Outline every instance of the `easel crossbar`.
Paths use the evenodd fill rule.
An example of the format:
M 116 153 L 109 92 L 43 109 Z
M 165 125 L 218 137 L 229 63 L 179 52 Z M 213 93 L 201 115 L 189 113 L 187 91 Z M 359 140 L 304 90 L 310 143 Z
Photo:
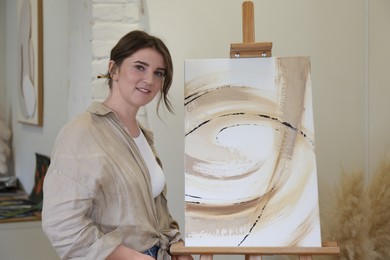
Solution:
M 183 242 L 178 242 L 180 243 L 173 244 L 170 249 L 170 253 L 173 255 L 188 255 L 192 254 L 197 255 L 337 255 L 340 253 L 340 249 L 337 245 L 337 242 L 323 242 L 321 247 L 186 247 Z

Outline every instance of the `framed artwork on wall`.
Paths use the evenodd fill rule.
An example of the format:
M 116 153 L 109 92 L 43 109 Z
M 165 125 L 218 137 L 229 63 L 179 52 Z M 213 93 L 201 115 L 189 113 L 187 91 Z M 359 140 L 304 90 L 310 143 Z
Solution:
M 19 122 L 39 126 L 43 126 L 43 13 L 42 0 L 18 0 L 18 45 L 17 50 L 18 68 L 17 93 L 18 97 L 17 106 L 17 117 Z
M 311 87 L 310 57 L 279 57 L 277 58 L 254 58 L 186 60 L 185 65 L 185 224 L 186 246 L 228 246 L 247 247 L 245 246 L 317 247 L 321 246 L 314 133 Z

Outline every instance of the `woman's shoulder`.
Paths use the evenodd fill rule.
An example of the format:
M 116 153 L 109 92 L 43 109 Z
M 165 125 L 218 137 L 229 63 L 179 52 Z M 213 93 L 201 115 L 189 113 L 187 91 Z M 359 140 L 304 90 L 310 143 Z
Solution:
M 72 119 L 63 126 L 60 132 L 60 135 L 67 135 L 71 134 L 72 135 L 79 134 L 88 133 L 90 128 L 93 127 L 92 121 L 91 114 L 87 112 L 83 112 Z
M 91 130 L 99 127 L 97 118 L 103 117 L 110 112 L 107 108 L 100 103 L 95 101 L 89 106 L 87 110 L 83 112 L 76 116 L 63 126 L 61 130 L 62 134 L 66 135 L 70 134 L 73 135 L 77 134 L 82 135 L 91 133 Z
M 58 134 L 56 138 L 55 146 L 55 150 L 68 151 L 82 153 L 89 149 L 93 149 L 97 145 L 98 141 L 95 133 L 101 130 L 95 130 L 99 128 L 96 124 L 92 114 L 87 112 L 83 112 L 72 119 L 62 127 Z

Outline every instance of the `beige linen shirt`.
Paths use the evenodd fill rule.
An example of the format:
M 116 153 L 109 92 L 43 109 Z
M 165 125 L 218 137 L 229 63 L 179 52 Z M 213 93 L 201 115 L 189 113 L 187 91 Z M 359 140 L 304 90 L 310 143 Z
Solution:
M 153 199 L 150 175 L 148 169 L 133 140 L 127 133 L 115 115 L 113 111 L 99 102 L 93 102 L 87 111 L 83 113 L 62 128 L 57 138 L 51 157 L 51 163 L 44 181 L 44 195 L 42 217 L 42 226 L 45 233 L 62 259 L 105 259 L 115 248 L 121 244 L 141 252 L 146 250 L 155 245 L 159 246 L 158 259 L 170 259 L 167 250 L 170 244 L 178 241 L 180 237 L 177 222 L 171 218 L 167 205 L 166 189 L 157 197 Z M 152 134 L 144 129 L 142 129 L 154 153 Z

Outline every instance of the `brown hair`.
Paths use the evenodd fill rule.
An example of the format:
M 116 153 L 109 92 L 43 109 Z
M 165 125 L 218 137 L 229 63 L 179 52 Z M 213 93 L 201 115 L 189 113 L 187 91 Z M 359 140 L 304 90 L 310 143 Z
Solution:
M 163 41 L 160 38 L 150 35 L 144 31 L 136 30 L 128 33 L 122 37 L 112 49 L 110 55 L 110 60 L 114 61 L 114 65 L 111 71 L 109 71 L 104 75 L 102 77 L 108 78 L 108 84 L 111 89 L 112 83 L 111 72 L 121 65 L 125 59 L 141 49 L 150 48 L 155 50 L 162 55 L 166 68 L 163 84 L 157 106 L 157 110 L 162 100 L 167 108 L 173 114 L 173 109 L 168 97 L 168 92 L 170 88 L 172 83 L 173 73 L 173 68 L 172 59 L 169 51 L 167 47 Z

